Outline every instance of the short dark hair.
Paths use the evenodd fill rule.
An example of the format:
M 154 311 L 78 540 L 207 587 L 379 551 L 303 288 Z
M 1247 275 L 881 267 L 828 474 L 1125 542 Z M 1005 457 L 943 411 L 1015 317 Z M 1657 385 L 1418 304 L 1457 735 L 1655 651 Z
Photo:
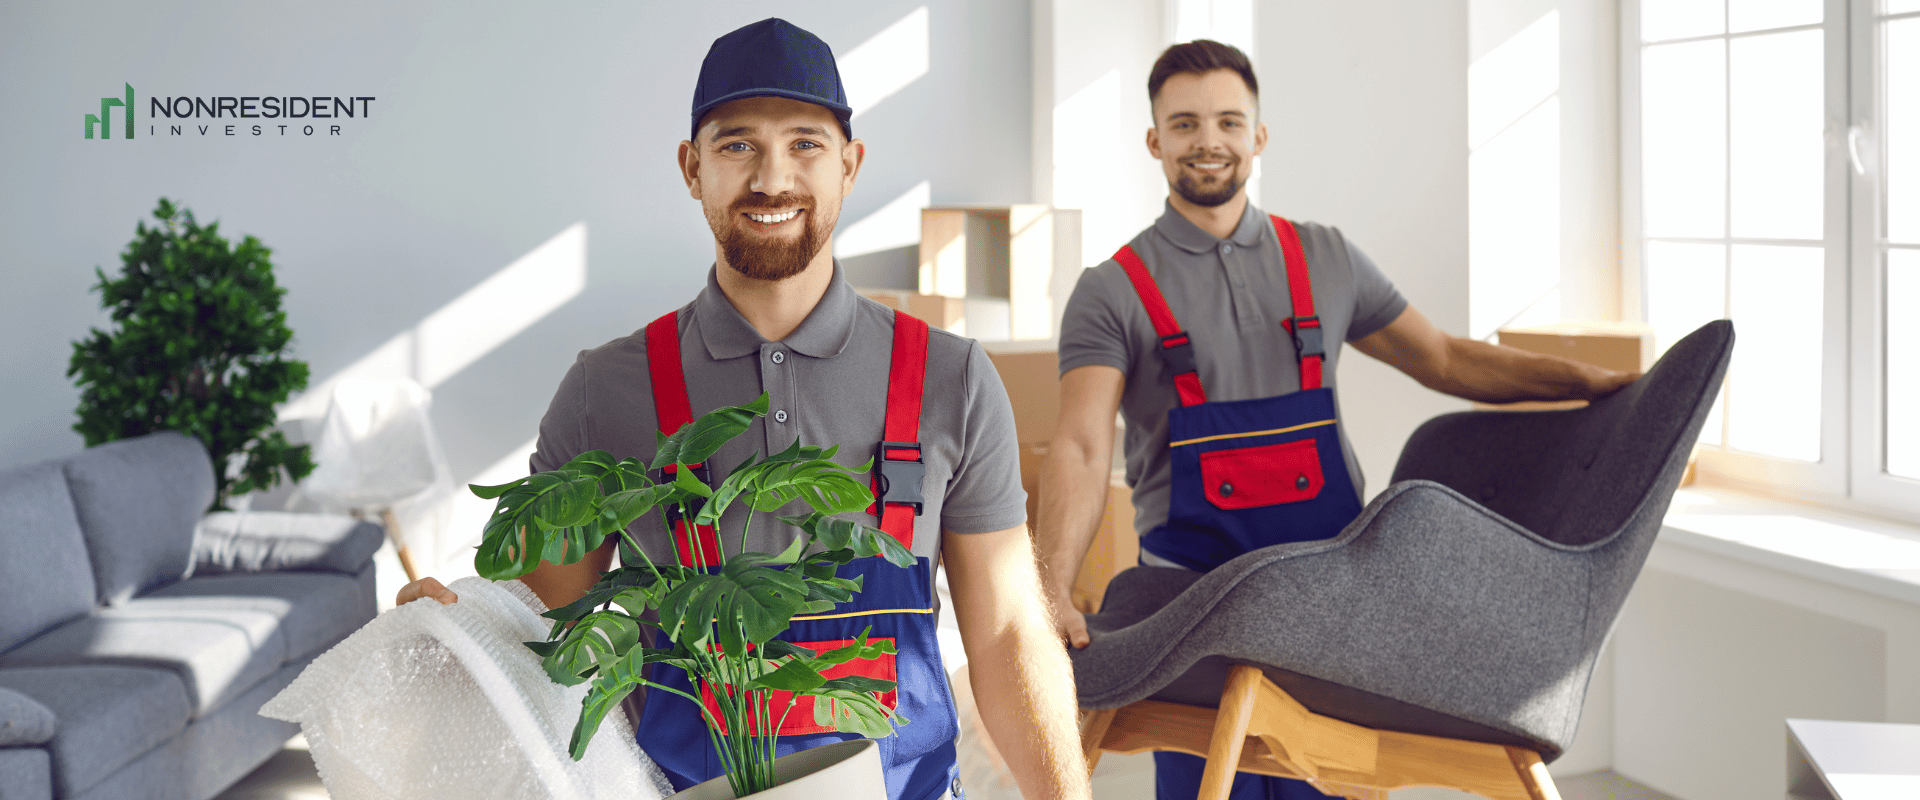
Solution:
M 1169 46 L 1155 62 L 1148 77 L 1149 103 L 1153 103 L 1157 98 L 1157 94 L 1166 81 L 1178 74 L 1202 74 L 1221 69 L 1231 69 L 1241 77 L 1257 102 L 1259 93 L 1257 80 L 1249 60 L 1243 52 L 1233 46 L 1209 39 L 1201 39 Z

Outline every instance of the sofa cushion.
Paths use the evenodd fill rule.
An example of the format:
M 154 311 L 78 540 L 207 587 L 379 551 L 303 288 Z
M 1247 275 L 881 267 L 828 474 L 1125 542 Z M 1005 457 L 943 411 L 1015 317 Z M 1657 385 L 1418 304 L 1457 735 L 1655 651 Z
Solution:
M 190 569 L 193 529 L 213 500 L 214 482 L 211 462 L 199 441 L 180 433 L 167 431 L 93 447 L 66 460 L 65 471 L 82 532 L 87 541 L 99 597 L 103 603 L 118 604 L 159 585 L 182 578 Z
M 6 551 L 0 562 L 0 624 L 0 653 L 46 628 L 87 613 L 96 604 L 93 569 L 59 461 L 24 466 L 0 471 L 0 540 Z
M 142 597 L 62 625 L 0 657 L 0 668 L 76 665 L 121 665 L 170 670 L 184 683 L 195 718 L 212 711 L 274 672 L 287 658 L 287 645 L 280 631 L 283 612 L 200 598 L 168 598 Z
M 56 721 L 52 711 L 30 697 L 0 686 L 0 748 L 41 745 L 50 740 L 55 733 Z
M 384 541 L 384 530 L 377 524 L 344 515 L 265 511 L 210 513 L 197 525 L 194 542 L 194 576 L 242 572 L 263 572 L 281 570 L 327 570 L 353 575 L 364 567 Z
M 0 790 L 6 800 L 53 800 L 49 753 L 42 747 L 0 749 Z
M 297 660 L 317 653 L 371 620 L 377 613 L 371 589 L 372 565 L 362 566 L 363 578 L 323 572 L 291 572 L 217 575 L 193 578 L 165 587 L 139 601 L 170 602 L 181 608 L 237 609 L 276 616 L 285 642 L 286 660 Z
M 54 668 L 0 668 L 0 686 L 27 695 L 51 710 L 60 722 L 50 746 L 55 797 L 71 797 L 78 795 L 142 754 L 183 731 L 190 717 L 190 702 L 178 676 L 168 671 L 116 666 L 77 666 Z

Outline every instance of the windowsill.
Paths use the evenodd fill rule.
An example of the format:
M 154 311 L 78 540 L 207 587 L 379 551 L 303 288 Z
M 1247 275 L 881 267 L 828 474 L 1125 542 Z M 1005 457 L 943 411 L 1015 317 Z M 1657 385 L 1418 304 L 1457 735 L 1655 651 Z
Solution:
M 1677 491 L 1665 519 L 1660 539 L 1663 543 L 1766 567 L 1920 606 L 1920 527 L 1884 521 L 1721 490 L 1695 487 Z

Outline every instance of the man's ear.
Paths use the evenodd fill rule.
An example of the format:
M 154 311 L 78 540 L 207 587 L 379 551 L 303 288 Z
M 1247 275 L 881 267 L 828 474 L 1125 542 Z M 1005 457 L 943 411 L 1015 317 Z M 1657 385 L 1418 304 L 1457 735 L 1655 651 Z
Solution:
M 1161 155 L 1158 140 L 1157 125 L 1148 128 L 1146 132 L 1146 144 L 1150 154 L 1156 160 L 1161 160 Z
M 697 200 L 702 199 L 698 175 L 700 160 L 697 148 L 691 140 L 684 140 L 679 144 L 678 153 L 679 165 L 691 197 Z
M 1254 155 L 1258 155 L 1262 153 L 1268 140 L 1268 129 L 1264 122 L 1259 122 L 1256 127 L 1254 147 L 1252 153 Z
M 843 171 L 844 175 L 843 186 L 843 196 L 851 191 L 856 181 L 857 176 L 864 161 L 865 149 L 863 140 L 857 139 L 851 139 L 842 150 Z

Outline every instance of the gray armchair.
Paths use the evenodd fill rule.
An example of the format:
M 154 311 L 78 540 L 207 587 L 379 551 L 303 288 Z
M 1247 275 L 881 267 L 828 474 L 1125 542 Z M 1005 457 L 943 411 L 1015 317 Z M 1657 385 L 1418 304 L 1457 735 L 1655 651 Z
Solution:
M 1513 792 L 1487 784 L 1454 784 L 1488 796 L 1555 797 L 1541 763 L 1557 758 L 1573 738 L 1594 661 L 1655 537 L 1728 364 L 1733 338 L 1731 322 L 1713 321 L 1674 345 L 1642 380 L 1583 409 L 1542 412 L 1469 412 L 1439 416 L 1416 431 L 1404 449 L 1391 484 L 1337 538 L 1258 549 L 1205 574 L 1145 566 L 1122 573 L 1110 584 L 1101 612 L 1087 618 L 1094 642 L 1073 655 L 1081 707 L 1091 711 L 1082 727 L 1091 759 L 1101 750 L 1182 749 L 1252 771 L 1306 778 L 1339 795 L 1370 797 L 1401 785 L 1441 782 L 1386 764 L 1394 748 L 1450 740 L 1489 746 L 1489 765 L 1505 755 L 1520 776 Z M 1242 700 L 1222 699 L 1237 667 L 1243 695 L 1265 684 L 1289 711 L 1271 711 L 1264 733 L 1256 712 L 1251 740 L 1214 730 L 1203 746 L 1138 729 L 1170 727 L 1140 716 L 1140 708 L 1176 715 L 1231 705 L 1240 717 Z M 1303 736 L 1299 713 L 1359 745 L 1289 745 L 1287 731 Z

